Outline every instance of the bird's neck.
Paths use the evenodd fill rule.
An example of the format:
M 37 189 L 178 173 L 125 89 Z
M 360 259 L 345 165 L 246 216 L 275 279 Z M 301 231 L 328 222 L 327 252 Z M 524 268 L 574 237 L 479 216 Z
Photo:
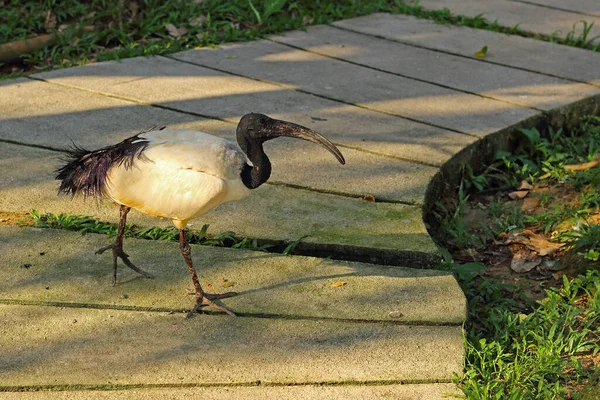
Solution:
M 245 186 L 251 189 L 255 189 L 264 183 L 269 179 L 271 172 L 271 163 L 264 151 L 261 143 L 251 143 L 244 149 L 250 161 L 252 162 L 253 166 L 245 164 L 241 172 L 241 178 Z

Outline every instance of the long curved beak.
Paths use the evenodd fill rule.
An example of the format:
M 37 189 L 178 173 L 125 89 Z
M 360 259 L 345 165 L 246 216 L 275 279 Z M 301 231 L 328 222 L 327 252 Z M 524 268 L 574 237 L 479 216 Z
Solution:
M 324 147 L 335 156 L 338 161 L 343 165 L 345 164 L 345 160 L 342 154 L 334 144 L 322 135 L 306 127 L 286 121 L 279 120 L 275 120 L 272 129 L 272 134 L 276 136 L 284 136 L 296 138 L 312 142 L 313 143 L 318 144 Z

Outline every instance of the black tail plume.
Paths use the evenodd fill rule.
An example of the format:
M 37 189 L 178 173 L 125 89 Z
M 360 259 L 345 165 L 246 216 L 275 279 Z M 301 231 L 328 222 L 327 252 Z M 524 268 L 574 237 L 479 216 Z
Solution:
M 55 170 L 57 180 L 61 181 L 58 192 L 71 195 L 82 194 L 86 197 L 91 196 L 102 196 L 109 170 L 114 165 L 120 165 L 124 164 L 126 168 L 131 168 L 135 158 L 143 159 L 143 152 L 150 142 L 138 136 L 144 133 L 157 130 L 164 130 L 165 126 L 145 130 L 115 145 L 108 146 L 94 151 L 89 151 L 74 144 L 69 148 L 64 149 L 66 154 L 60 160 L 65 164 Z

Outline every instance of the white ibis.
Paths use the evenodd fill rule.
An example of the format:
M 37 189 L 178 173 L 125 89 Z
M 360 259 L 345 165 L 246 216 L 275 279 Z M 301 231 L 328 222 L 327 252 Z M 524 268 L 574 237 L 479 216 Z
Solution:
M 192 316 L 204 306 L 213 306 L 233 316 L 234 312 L 212 300 L 233 296 L 237 293 L 211 294 L 205 293 L 200 284 L 191 259 L 191 249 L 185 237 L 185 229 L 189 220 L 200 216 L 224 202 L 241 199 L 249 195 L 251 190 L 266 182 L 270 176 L 271 164 L 263 149 L 263 143 L 268 140 L 283 136 L 301 139 L 322 145 L 335 156 L 341 164 L 345 163 L 344 157 L 334 144 L 318 133 L 308 128 L 289 122 L 273 119 L 261 114 L 253 113 L 243 116 L 238 124 L 236 134 L 238 144 L 198 131 L 161 129 L 142 132 L 117 144 L 92 151 L 77 147 L 67 150 L 66 164 L 58 169 L 56 179 L 61 181 L 59 191 L 73 196 L 77 194 L 107 198 L 120 205 L 120 218 L 118 232 L 114 242 L 98 250 L 96 255 L 112 248 L 113 258 L 113 286 L 117 278 L 117 258 L 121 259 L 126 266 L 148 278 L 153 276 L 134 265 L 122 248 L 127 213 L 133 208 L 150 215 L 169 218 L 179 230 L 180 249 L 191 275 L 196 295 L 196 304 L 188 316 Z

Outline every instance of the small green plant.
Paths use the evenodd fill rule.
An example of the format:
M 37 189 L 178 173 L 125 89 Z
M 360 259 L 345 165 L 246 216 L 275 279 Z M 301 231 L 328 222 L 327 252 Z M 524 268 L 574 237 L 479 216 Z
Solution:
M 600 225 L 592 223 L 585 223 L 580 225 L 576 231 L 566 233 L 561 236 L 561 239 L 566 239 L 567 245 L 571 247 L 574 252 L 584 252 L 595 251 L 600 248 Z
M 117 224 L 102 222 L 87 216 L 79 216 L 66 213 L 55 214 L 51 213 L 41 213 L 36 210 L 31 210 L 29 218 L 34 222 L 34 226 L 43 228 L 62 229 L 76 231 L 82 233 L 88 233 L 105 234 L 109 236 L 115 236 L 118 228 Z M 215 235 L 207 235 L 209 225 L 205 223 L 200 230 L 186 230 L 186 237 L 189 242 L 210 246 L 228 247 L 258 251 L 264 251 L 271 247 L 271 244 L 263 244 L 258 240 L 245 237 L 238 237 L 232 232 L 225 231 Z M 161 228 L 157 227 L 141 228 L 128 224 L 125 229 L 124 236 L 150 240 L 160 240 L 179 241 L 179 230 L 174 227 Z
M 305 235 L 287 245 L 285 249 L 283 250 L 282 254 L 287 256 L 292 254 L 300 242 L 307 237 L 309 236 L 307 235 Z
M 580 381 L 590 376 L 593 372 L 583 368 L 576 356 L 584 354 L 598 354 L 600 350 L 600 333 L 597 329 L 600 323 L 600 271 L 591 271 L 571 281 L 564 277 L 563 288 L 547 290 L 547 297 L 529 315 L 517 310 L 511 302 L 495 301 L 494 292 L 503 291 L 493 283 L 484 281 L 478 286 L 471 284 L 466 291 L 470 303 L 476 301 L 489 314 L 483 319 L 481 313 L 477 314 L 477 323 L 483 325 L 476 330 L 468 328 L 465 343 L 467 355 L 464 375 L 455 377 L 455 381 L 469 399 L 541 399 L 563 399 L 571 395 L 566 381 Z M 564 372 L 568 370 L 572 371 L 565 380 Z

